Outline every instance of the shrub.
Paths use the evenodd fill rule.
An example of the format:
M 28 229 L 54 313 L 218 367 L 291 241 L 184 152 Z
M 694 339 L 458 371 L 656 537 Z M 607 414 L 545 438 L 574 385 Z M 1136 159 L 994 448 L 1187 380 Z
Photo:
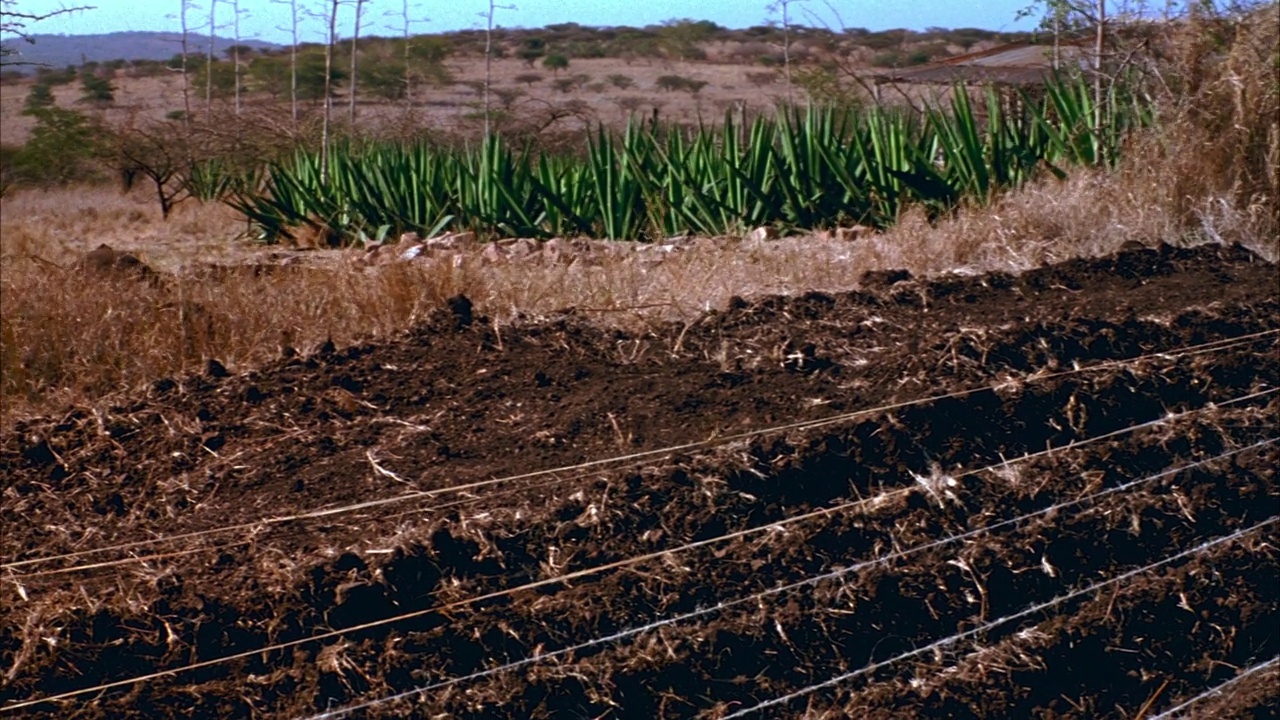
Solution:
M 708 84 L 706 81 L 696 80 L 682 76 L 670 75 L 663 75 L 658 78 L 656 82 L 657 87 L 665 91 L 686 91 L 695 95 Z
M 566 56 L 559 54 L 552 54 L 546 56 L 543 62 L 543 66 L 557 75 L 559 71 L 569 68 L 570 61 Z
M 81 74 L 82 95 L 81 102 L 100 104 L 109 104 L 114 102 L 114 87 L 109 80 L 105 79 L 87 71 Z
M 536 61 L 544 57 L 546 53 L 546 48 L 545 41 L 541 38 L 537 37 L 533 37 L 525 40 L 522 46 L 515 53 L 518 58 L 525 62 L 528 67 L 532 69 Z
M 634 86 L 634 81 L 631 77 L 621 74 L 611 74 L 606 78 L 609 83 L 616 88 L 624 90 Z
M 37 109 L 53 106 L 55 103 L 55 99 L 52 93 L 51 88 L 47 83 L 39 82 L 33 85 L 26 99 L 25 104 L 24 114 L 30 114 Z
M 545 79 L 542 75 L 535 73 L 524 73 L 516 75 L 513 79 L 517 82 L 525 84 L 531 87 L 535 83 L 541 82 Z
M 871 59 L 870 63 L 872 67 L 891 68 L 901 67 L 903 64 L 903 59 L 900 53 L 892 51 L 878 54 Z
M 62 70 L 57 70 L 46 68 L 39 68 L 36 74 L 37 80 L 52 86 L 68 84 L 75 80 L 78 74 L 74 66 L 69 66 Z
M 78 111 L 51 106 L 33 110 L 29 113 L 36 121 L 28 141 L 16 154 L 13 160 L 15 179 L 45 186 L 64 184 L 73 180 L 87 179 L 95 174 L 94 161 L 101 156 L 103 132 L 96 122 Z
M 380 60 L 376 62 L 365 62 L 358 65 L 357 72 L 359 89 L 362 94 L 366 92 L 380 98 L 393 101 L 399 100 L 405 97 L 407 87 L 406 82 L 406 67 L 402 61 Z
M 171 72 L 167 67 L 166 63 L 153 60 L 136 60 L 131 63 L 128 74 L 133 77 L 145 78 L 166 75 Z M 181 66 L 181 61 L 179 57 L 179 67 Z

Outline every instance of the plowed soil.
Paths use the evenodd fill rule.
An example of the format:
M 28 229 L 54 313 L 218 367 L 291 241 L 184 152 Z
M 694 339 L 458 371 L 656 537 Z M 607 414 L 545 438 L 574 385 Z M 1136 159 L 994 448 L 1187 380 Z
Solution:
M 1280 298 L 1276 267 L 1237 247 L 1142 249 L 1010 275 L 952 276 L 923 282 L 900 272 L 864 276 L 860 292 L 743 299 L 693 321 L 632 335 L 565 314 L 499 325 L 475 313 L 465 298 L 394 340 L 347 348 L 325 347 L 235 376 L 213 361 L 202 375 L 158 380 L 146 394 L 20 422 L 0 433 L 3 504 L 0 709 L 7 715 L 57 718 L 390 717 L 769 717 L 1130 718 L 1159 716 L 1274 717 L 1280 696 L 1274 665 L 1243 675 L 1280 654 L 1280 427 Z

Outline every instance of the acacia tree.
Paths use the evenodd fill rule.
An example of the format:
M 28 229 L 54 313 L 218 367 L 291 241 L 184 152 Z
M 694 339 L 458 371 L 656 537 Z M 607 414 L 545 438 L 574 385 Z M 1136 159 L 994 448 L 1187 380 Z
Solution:
M 168 219 L 174 207 L 190 196 L 190 186 L 186 179 L 193 153 L 189 145 L 192 136 L 170 122 L 164 121 L 116 129 L 110 140 L 122 176 L 143 176 L 151 182 L 161 209 L 163 219 Z

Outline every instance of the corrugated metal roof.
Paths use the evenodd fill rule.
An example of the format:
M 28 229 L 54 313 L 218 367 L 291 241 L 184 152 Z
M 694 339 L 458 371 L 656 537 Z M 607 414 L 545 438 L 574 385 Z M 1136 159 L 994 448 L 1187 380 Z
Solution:
M 1052 72 L 1053 46 L 1041 45 L 1011 44 L 954 57 L 936 63 L 913 68 L 880 72 L 873 76 L 878 80 L 909 83 L 946 84 L 957 82 L 999 83 L 1018 85 L 1039 84 Z M 1059 55 L 1064 68 L 1076 64 L 1083 68 L 1087 60 L 1082 47 L 1073 43 L 1059 46 Z

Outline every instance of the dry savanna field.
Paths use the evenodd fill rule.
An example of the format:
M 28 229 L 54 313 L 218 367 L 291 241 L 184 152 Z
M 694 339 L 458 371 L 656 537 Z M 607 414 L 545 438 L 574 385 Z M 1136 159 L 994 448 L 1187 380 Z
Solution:
M 247 218 L 225 203 L 185 200 L 165 219 L 150 192 L 101 184 L 8 188 L 0 202 L 0 718 L 1110 718 L 1276 718 L 1280 702 L 1280 250 L 1276 238 L 1277 89 L 1268 82 L 1276 28 L 1255 22 L 1218 56 L 1187 35 L 1159 62 L 1169 91 L 1154 122 L 1126 136 L 1120 161 L 1045 175 L 945 209 L 906 205 L 886 224 L 634 240 L 481 237 L 460 230 L 422 241 L 311 249 L 254 243 Z

